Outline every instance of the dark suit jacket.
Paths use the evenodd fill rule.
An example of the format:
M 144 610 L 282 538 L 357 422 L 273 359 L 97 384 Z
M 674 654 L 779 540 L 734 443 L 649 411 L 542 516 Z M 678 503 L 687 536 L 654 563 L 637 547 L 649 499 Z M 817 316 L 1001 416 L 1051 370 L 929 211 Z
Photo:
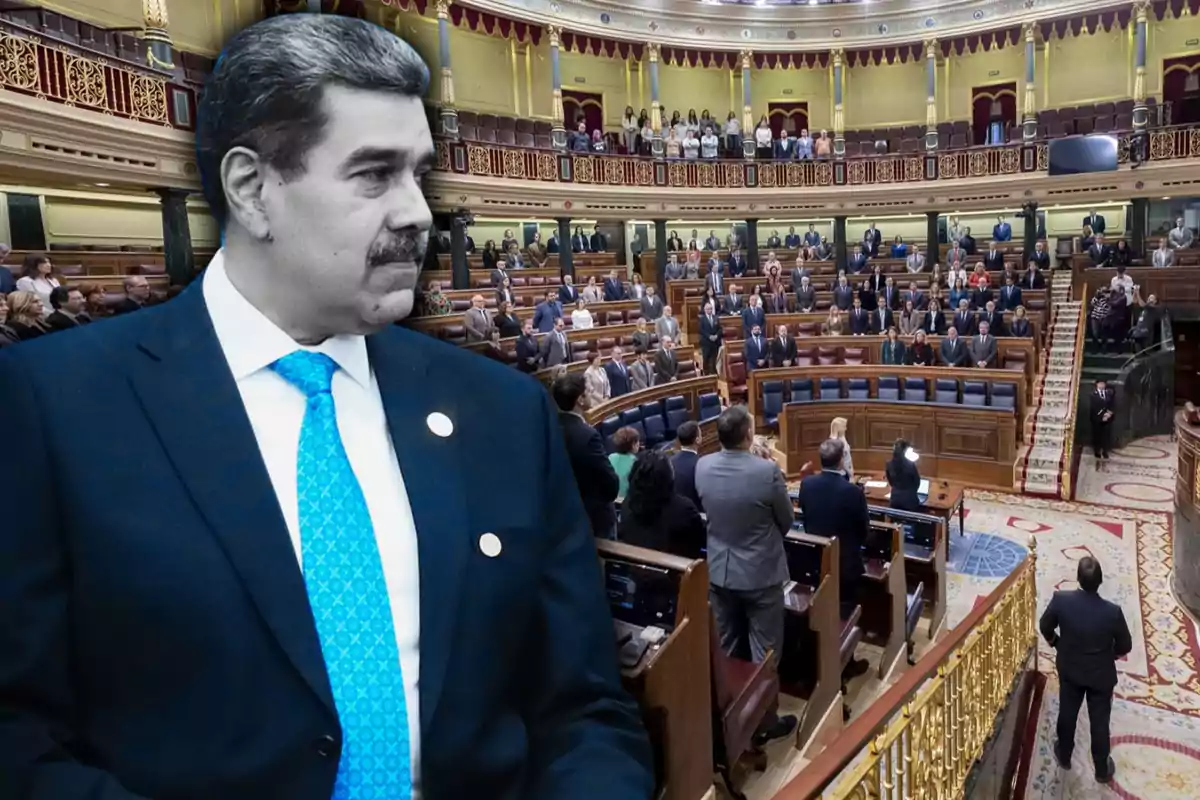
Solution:
M 10 270 L 6 267 L 0 266 L 0 294 L 9 294 L 16 291 L 16 282 Z
M 746 256 L 740 255 L 729 257 L 728 262 L 729 274 L 733 277 L 740 277 L 744 275 L 747 268 Z
M 933 334 L 942 335 L 946 334 L 946 323 L 944 311 L 940 310 L 936 312 L 927 311 L 922 321 L 921 327 L 929 335 Z
M 1082 224 L 1091 226 L 1093 233 L 1106 233 L 1106 225 L 1104 215 L 1095 214 L 1095 215 L 1084 216 Z
M 1104 395 L 1100 395 L 1093 389 L 1090 395 L 1089 406 L 1090 419 L 1093 426 L 1111 424 L 1112 418 L 1107 421 L 1103 421 L 1102 417 L 1105 412 L 1115 412 L 1115 395 L 1112 389 L 1106 389 Z
M 1006 336 L 1007 334 L 1003 313 L 998 310 L 989 315 L 985 310 L 979 314 L 978 322 L 982 322 L 986 321 L 989 325 L 989 334 L 992 336 Z
M 1004 254 L 998 250 L 993 251 L 989 250 L 984 257 L 984 262 L 985 268 L 989 271 L 1002 271 L 1004 268 Z
M 655 373 L 655 385 L 664 384 L 669 382 L 678 376 L 679 368 L 679 363 L 678 359 L 673 350 L 669 352 L 663 348 L 656 351 L 654 359 Z
M 905 361 L 906 365 L 923 366 L 932 366 L 936 365 L 936 358 L 932 347 L 927 343 L 923 345 L 914 344 L 906 348 Z
M 893 313 L 890 309 L 884 308 L 883 320 L 881 321 L 878 309 L 870 314 L 871 331 L 881 334 L 894 325 L 894 317 Z
M 797 347 L 794 338 L 790 336 L 786 337 L 784 342 L 781 343 L 780 338 L 776 335 L 770 339 L 768 349 L 770 366 L 775 367 L 782 367 L 785 360 L 794 363 L 797 356 Z
M 999 310 L 1012 310 L 1022 304 L 1022 291 L 1020 286 L 1014 283 L 1010 288 L 1007 284 L 999 290 L 997 299 Z
M 589 240 L 587 236 L 582 234 L 580 235 L 572 236 L 571 243 L 573 253 L 574 252 L 587 252 L 589 248 Z
M 573 285 L 569 287 L 565 285 L 560 285 L 558 289 L 558 298 L 564 307 L 573 306 L 579 297 L 579 289 Z
M 967 355 L 967 343 L 961 338 L 952 341 L 949 337 L 945 337 L 941 342 L 940 347 L 940 357 L 943 364 L 952 367 L 958 367 L 966 363 Z
M 973 336 L 967 346 L 967 351 L 970 367 L 981 363 L 985 364 L 987 368 L 995 368 L 998 347 L 995 335 L 990 333 L 985 341 L 981 335 Z
M 795 305 L 797 311 L 814 311 L 816 302 L 815 292 L 811 287 L 807 289 L 797 289 L 795 293 Z
M 848 315 L 848 322 L 851 335 L 869 333 L 872 328 L 871 314 L 862 308 L 857 310 L 851 310 Z
M 841 595 L 842 603 L 853 602 L 857 596 L 857 586 L 863 572 L 862 548 L 869 530 L 869 516 L 866 498 L 861 488 L 845 479 L 840 473 L 824 471 L 804 478 L 799 488 L 799 505 L 802 513 L 805 533 L 839 540 Z
M 502 284 L 503 278 L 507 277 L 512 278 L 507 269 L 502 270 L 498 268 L 492 270 L 490 277 L 492 285 L 498 287 Z
M 527 337 L 523 335 L 517 339 L 516 345 L 517 365 L 522 372 L 533 372 L 538 369 L 539 343 L 537 338 L 533 336 Z
M 653 322 L 662 316 L 664 305 L 660 297 L 657 294 L 652 297 L 648 296 L 644 296 L 639 303 L 642 316 L 647 322 Z
M 885 470 L 885 475 L 891 487 L 890 507 L 910 511 L 921 511 L 921 506 L 918 495 L 921 479 L 916 465 L 905 458 L 897 459 L 893 458 L 886 463 Z
M 141 310 L 144 306 L 138 303 L 129 297 L 126 297 L 114 305 L 112 311 L 114 315 L 120 315 L 135 312 Z
M 606 237 L 601 233 L 597 232 L 592 234 L 589 241 L 589 245 L 592 252 L 604 252 L 606 249 Z
M 738 295 L 728 294 L 723 297 L 724 312 L 727 314 L 736 314 L 740 315 L 744 307 L 746 295 L 741 293 L 736 294 Z
M 602 535 L 613 528 L 616 522 L 615 502 L 619 489 L 619 479 L 608 458 L 600 433 L 577 414 L 560 413 L 559 418 L 567 453 L 591 527 L 591 532 L 596 535 Z
M 700 456 L 696 453 L 688 450 L 679 450 L 671 459 L 674 472 L 674 492 L 691 500 L 697 509 L 703 509 L 695 485 L 695 469 Z
M 854 294 L 854 289 L 848 285 L 844 288 L 839 286 L 833 289 L 833 304 L 842 311 L 848 311 L 852 306 Z
M 720 318 L 714 313 L 712 320 L 712 324 L 710 325 L 706 316 L 702 314 L 699 318 L 700 344 L 702 352 L 717 351 L 723 342 L 724 338 L 723 329 L 720 322 Z M 709 338 L 713 336 L 717 337 L 715 339 Z
M 991 288 L 974 288 L 970 294 L 970 307 L 975 310 L 981 310 L 985 308 L 987 303 L 994 299 Z
M 1045 280 L 1043 273 L 1050 268 L 1050 258 L 1048 253 L 1044 251 L 1040 253 L 1035 251 L 1026 256 L 1025 260 L 1026 266 L 1031 261 L 1035 262 L 1038 266 L 1039 271 L 1034 286 L 1030 287 L 1029 282 L 1028 275 L 1023 276 L 1022 285 L 1027 288 L 1044 288 Z
M 615 280 L 608 278 L 604 278 L 603 295 L 605 301 L 617 301 L 626 299 L 626 295 L 623 283 L 619 279 Z
M 561 306 L 558 302 L 552 304 L 546 301 L 544 301 L 535 307 L 533 319 L 533 325 L 535 330 L 541 333 L 546 333 L 554 329 L 554 320 L 563 316 L 563 311 Z
M 748 334 L 745 339 L 744 349 L 746 370 L 751 371 L 758 368 L 765 368 L 770 365 L 769 352 L 769 344 L 765 338 L 760 336 L 756 342 L 755 338 Z M 764 364 L 760 367 L 757 361 L 764 360 Z
M 1056 650 L 1056 665 L 1062 681 L 1101 691 L 1114 689 L 1118 682 L 1116 660 L 1132 651 L 1132 638 L 1121 607 L 1095 594 L 1077 589 L 1055 592 L 1040 620 L 1039 627 L 1043 636 Z
M 1113 251 L 1111 247 L 1106 244 L 1102 245 L 1093 244 L 1087 251 L 1093 266 L 1097 267 L 1106 266 L 1110 266 L 1113 258 Z
M 5 350 L 0 357 L 0 406 L 23 421 L 8 438 L 43 480 L 9 508 L 0 547 L 0 783 L 28 800 L 173 798 L 187 800 L 329 800 L 337 770 L 338 718 L 301 570 L 242 401 L 216 339 L 198 281 L 167 305 Z M 365 340 L 418 531 L 420 582 L 420 706 L 423 794 L 427 799 L 648 796 L 654 781 L 639 712 L 620 688 L 609 613 L 592 542 L 556 417 L 544 388 L 500 364 L 395 325 Z M 91 411 L 120 428 L 122 435 L 56 423 L 86 394 Z M 432 411 L 447 414 L 455 425 L 451 438 L 432 437 L 422 423 Z M 493 560 L 478 552 L 481 533 L 494 532 L 503 540 L 503 556 Z M 106 501 L 135 480 L 145 493 L 133 507 Z M 478 456 L 498 447 L 531 467 L 515 476 L 509 460 Z
M 861 253 L 856 257 L 852 254 L 847 257 L 847 274 L 859 274 L 865 271 L 867 266 L 868 258 L 866 254 Z
M 547 253 L 556 254 L 560 252 L 560 246 L 559 241 L 556 235 L 552 235 L 547 242 Z
M 628 364 L 623 371 L 611 360 L 604 364 L 604 368 L 609 381 L 610 389 L 610 397 L 613 398 L 629 393 L 631 389 Z
M 974 334 L 976 330 L 976 315 L 968 311 L 965 315 L 960 311 L 956 311 L 950 325 L 956 328 L 961 336 L 969 336 Z
M 747 306 L 741 310 L 740 314 L 742 318 L 745 333 L 748 337 L 753 327 L 756 323 L 765 332 L 765 311 L 761 303 L 756 307 Z
M 627 509 L 622 512 L 617 535 L 618 540 L 649 549 L 673 554 L 689 559 L 702 558 L 706 542 L 706 525 L 693 501 L 677 492 L 671 496 L 665 505 L 657 509 L 651 519 L 637 519 Z

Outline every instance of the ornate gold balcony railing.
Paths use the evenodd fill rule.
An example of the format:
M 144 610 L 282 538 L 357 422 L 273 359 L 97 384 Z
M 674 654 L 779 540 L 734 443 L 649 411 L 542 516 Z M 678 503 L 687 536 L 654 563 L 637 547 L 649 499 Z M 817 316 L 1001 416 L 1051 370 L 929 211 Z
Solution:
M 995 720 L 1014 695 L 1014 690 L 1025 671 L 1036 668 L 1036 544 L 1031 540 L 1029 556 L 971 614 L 942 640 L 775 796 L 774 800 L 869 800 L 875 798 L 963 798 L 968 775 L 995 730 Z
M 6 21 L 0 21 L 0 88 L 71 106 L 148 123 L 183 128 L 191 128 L 193 96 L 190 87 L 171 86 L 167 76 L 69 44 L 42 37 L 30 30 Z M 185 93 L 189 109 L 179 120 L 169 101 L 169 89 Z
M 648 157 L 582 154 L 479 142 L 446 140 L 437 141 L 439 171 L 507 180 L 631 187 L 662 187 L 695 189 L 798 188 L 901 184 L 1045 173 L 1048 166 L 1048 144 L 1041 142 L 847 158 L 843 160 L 780 161 L 652 159 Z M 1200 158 L 1200 127 L 1180 127 L 1155 130 L 1149 133 L 1149 161 Z M 1129 162 L 1130 133 L 1117 134 L 1119 163 Z

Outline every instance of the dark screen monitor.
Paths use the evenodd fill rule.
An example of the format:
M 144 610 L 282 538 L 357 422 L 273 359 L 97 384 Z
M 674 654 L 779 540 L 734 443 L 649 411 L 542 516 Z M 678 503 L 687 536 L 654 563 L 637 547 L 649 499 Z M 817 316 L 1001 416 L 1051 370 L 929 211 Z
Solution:
M 1097 172 L 1114 171 L 1118 169 L 1117 139 L 1113 136 L 1101 134 L 1083 136 L 1075 136 L 1049 141 L 1048 162 L 1048 175 L 1071 175 Z
M 823 552 L 824 546 L 807 541 L 803 541 L 785 537 L 784 541 L 790 579 L 801 585 L 812 587 L 816 587 L 820 584 Z
M 605 580 L 611 611 L 615 619 L 641 627 L 656 626 L 669 632 L 674 629 L 680 576 L 666 569 L 613 558 L 605 558 L 604 563 Z

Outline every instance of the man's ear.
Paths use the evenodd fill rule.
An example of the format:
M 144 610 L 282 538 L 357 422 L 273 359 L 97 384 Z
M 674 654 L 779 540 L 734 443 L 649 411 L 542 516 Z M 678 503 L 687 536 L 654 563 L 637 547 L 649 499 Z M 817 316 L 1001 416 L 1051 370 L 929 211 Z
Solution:
M 230 218 L 235 219 L 254 239 L 269 240 L 271 236 L 270 219 L 263 201 L 264 175 L 265 166 L 257 153 L 247 147 L 236 147 L 228 151 L 222 160 L 220 174 Z

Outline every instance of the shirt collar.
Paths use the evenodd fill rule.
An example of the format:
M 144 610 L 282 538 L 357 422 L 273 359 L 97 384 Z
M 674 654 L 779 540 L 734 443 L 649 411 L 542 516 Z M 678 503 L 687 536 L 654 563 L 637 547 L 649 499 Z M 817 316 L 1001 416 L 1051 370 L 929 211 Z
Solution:
M 224 264 L 224 248 L 217 251 L 205 272 L 202 289 L 212 324 L 235 381 L 239 381 L 269 366 L 277 360 L 297 350 L 322 353 L 332 358 L 347 375 L 364 388 L 371 386 L 371 371 L 364 337 L 355 335 L 334 336 L 315 346 L 299 345 L 245 298 L 229 280 Z

